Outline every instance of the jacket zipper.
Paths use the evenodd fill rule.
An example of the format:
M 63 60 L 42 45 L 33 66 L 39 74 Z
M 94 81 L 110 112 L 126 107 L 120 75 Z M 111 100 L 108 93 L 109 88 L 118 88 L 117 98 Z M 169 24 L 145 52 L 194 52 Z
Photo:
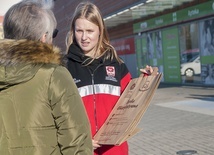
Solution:
M 94 109 L 95 123 L 95 127 L 97 133 L 98 130 L 97 117 L 96 104 L 95 94 L 94 83 L 94 74 L 91 74 L 92 78 L 93 94 L 94 94 L 93 97 L 93 103 Z
M 97 113 L 96 109 L 97 111 L 96 106 L 96 100 L 95 95 L 96 97 L 95 93 L 94 82 L 94 75 L 95 71 L 102 65 L 98 65 L 97 68 L 92 72 L 94 73 L 91 73 L 92 80 L 93 92 L 93 97 L 94 111 L 95 126 L 96 134 L 98 131 L 97 117 Z M 100 153 L 100 150 L 98 150 L 97 154 L 99 155 L 103 155 Z

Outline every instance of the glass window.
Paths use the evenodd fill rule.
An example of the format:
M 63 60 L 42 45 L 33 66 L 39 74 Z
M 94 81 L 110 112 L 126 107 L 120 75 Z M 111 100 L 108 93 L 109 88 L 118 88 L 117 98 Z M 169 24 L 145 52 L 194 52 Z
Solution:
M 200 78 L 201 70 L 200 55 L 198 41 L 199 43 L 199 37 L 198 24 L 196 23 L 191 23 L 189 24 L 180 26 L 179 28 L 180 44 L 180 54 L 181 72 L 182 82 L 185 83 L 190 83 L 188 82 L 195 83 L 201 82 L 201 76 Z

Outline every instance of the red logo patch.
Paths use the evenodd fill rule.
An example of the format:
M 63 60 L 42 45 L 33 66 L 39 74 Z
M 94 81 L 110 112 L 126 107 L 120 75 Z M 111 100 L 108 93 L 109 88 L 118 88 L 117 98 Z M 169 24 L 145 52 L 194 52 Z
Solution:
M 115 70 L 114 66 L 106 66 L 106 71 L 108 76 L 115 76 Z

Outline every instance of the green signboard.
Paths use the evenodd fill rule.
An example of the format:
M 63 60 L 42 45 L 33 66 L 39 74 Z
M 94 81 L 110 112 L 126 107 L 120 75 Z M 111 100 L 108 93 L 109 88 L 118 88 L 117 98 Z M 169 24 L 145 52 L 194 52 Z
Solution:
M 163 57 L 164 63 L 164 80 L 165 82 L 174 83 L 179 83 L 181 82 L 180 69 L 179 52 L 178 29 L 176 28 L 172 28 L 170 29 L 169 29 L 162 31 L 163 50 L 163 54 L 164 58 Z
M 133 29 L 134 33 L 142 32 L 151 29 L 159 27 L 164 26 L 171 24 L 175 24 L 176 23 L 185 21 L 205 16 L 205 15 L 209 15 L 214 14 L 214 0 L 210 0 L 212 1 L 207 2 L 197 5 L 180 10 L 172 13 L 160 16 L 156 18 L 153 18 L 149 20 L 142 22 L 137 23 L 133 25 Z
M 212 56 L 201 56 L 201 63 L 204 64 L 214 64 L 214 55 L 210 55 Z

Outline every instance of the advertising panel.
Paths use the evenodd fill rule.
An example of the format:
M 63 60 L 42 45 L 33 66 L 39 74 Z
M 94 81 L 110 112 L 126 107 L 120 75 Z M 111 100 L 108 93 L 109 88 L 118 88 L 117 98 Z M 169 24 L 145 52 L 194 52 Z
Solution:
M 201 69 L 202 74 L 201 75 L 202 81 L 204 84 L 213 85 L 214 85 L 214 19 L 210 19 L 200 22 L 200 39 L 201 59 L 202 66 Z
M 167 29 L 163 31 L 162 32 L 163 45 L 164 67 L 164 81 L 166 82 L 175 83 L 179 83 L 181 82 L 180 69 L 179 47 L 178 34 L 178 29 L 174 27 L 174 28 Z

